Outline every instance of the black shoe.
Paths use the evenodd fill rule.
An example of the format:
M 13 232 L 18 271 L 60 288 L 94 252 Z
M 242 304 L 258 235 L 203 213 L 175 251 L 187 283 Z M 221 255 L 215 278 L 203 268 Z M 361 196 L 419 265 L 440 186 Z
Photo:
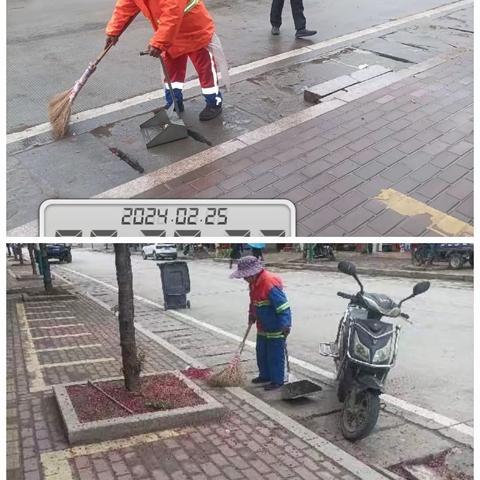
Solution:
M 202 121 L 208 121 L 213 119 L 217 117 L 222 111 L 222 106 L 220 105 L 216 106 L 207 104 L 205 108 L 200 112 L 199 116 L 199 120 Z
M 302 38 L 315 35 L 317 34 L 317 31 L 304 29 L 299 29 L 301 30 L 297 30 L 295 36 L 297 38 Z
M 264 379 L 260 377 L 256 377 L 251 380 L 251 383 L 255 384 L 268 383 L 269 381 L 268 379 Z
M 280 34 L 280 27 L 274 26 L 272 26 L 271 33 L 272 35 L 277 36 Z
M 264 388 L 265 391 L 270 391 L 278 389 L 282 387 L 282 385 L 273 383 L 267 384 Z

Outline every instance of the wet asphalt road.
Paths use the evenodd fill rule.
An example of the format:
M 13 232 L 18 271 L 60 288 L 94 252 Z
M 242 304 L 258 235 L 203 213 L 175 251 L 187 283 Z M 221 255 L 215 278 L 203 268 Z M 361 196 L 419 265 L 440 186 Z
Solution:
M 62 6 L 53 0 L 8 0 L 7 5 L 7 49 L 8 113 L 7 126 L 9 132 L 22 130 L 26 127 L 46 121 L 46 104 L 52 95 L 71 86 L 91 60 L 103 49 L 105 23 L 109 20 L 115 2 L 111 0 L 62 1 Z M 318 34 L 310 40 L 295 40 L 292 18 L 288 1 L 285 6 L 282 33 L 279 37 L 271 37 L 269 29 L 270 0 L 228 0 L 206 0 L 206 4 L 215 20 L 230 66 L 236 66 L 358 30 L 449 3 L 443 0 L 406 0 L 399 2 L 328 0 L 320 2 L 304 0 L 307 26 L 318 30 Z M 77 111 L 100 106 L 159 88 L 159 72 L 150 60 L 138 57 L 138 51 L 143 49 L 151 35 L 151 25 L 144 19 L 139 17 L 133 23 L 116 48 L 110 53 L 90 80 L 75 105 Z
M 390 375 L 387 392 L 411 403 L 461 421 L 470 421 L 473 417 L 473 288 L 469 283 L 432 281 L 432 289 L 423 296 L 412 300 L 404 305 L 404 311 L 410 314 L 413 325 L 403 324 L 399 347 L 398 364 Z M 333 339 L 339 319 L 345 307 L 345 301 L 336 296 L 337 291 L 355 292 L 355 283 L 349 278 L 337 273 L 283 271 L 279 274 L 285 282 L 294 317 L 294 327 L 288 343 L 291 355 L 329 370 L 333 370 L 332 361 L 317 354 L 319 342 Z M 228 265 L 207 260 L 189 261 L 191 280 L 191 310 L 186 312 L 197 319 L 239 335 L 244 333 L 249 298 L 244 282 L 229 279 Z M 66 267 L 116 286 L 113 255 L 83 250 L 74 250 L 72 264 Z M 144 261 L 138 254 L 132 257 L 135 293 L 153 301 L 162 301 L 159 269 L 153 260 Z M 364 277 L 365 290 L 389 294 L 396 300 L 409 295 L 415 281 L 410 279 L 379 277 Z
M 160 91 L 160 71 L 153 59 L 137 56 L 152 34 L 150 25 L 142 18 L 137 18 L 115 49 L 107 55 L 75 101 L 73 112 L 86 111 L 140 94 L 158 91 L 158 97 L 129 108 L 72 125 L 71 134 L 60 141 L 54 141 L 48 133 L 9 144 L 7 162 L 7 220 L 8 230 L 25 224 L 37 218 L 39 205 L 48 198 L 89 198 L 139 177 L 139 173 L 110 152 L 112 147 L 120 150 L 150 173 L 206 149 L 206 145 L 190 138 L 147 150 L 138 126 L 151 116 L 151 110 L 163 104 L 163 95 Z M 432 18 L 417 19 L 390 30 L 359 37 L 338 47 L 330 47 L 255 69 L 234 77 L 231 91 L 226 93 L 223 114 L 211 122 L 198 122 L 198 113 L 203 107 L 203 99 L 193 90 L 188 90 L 184 122 L 216 145 L 310 107 L 303 99 L 303 88 L 353 73 L 363 65 L 378 65 L 398 71 L 456 48 L 472 48 L 472 6 L 453 3 L 455 11 Z M 78 4 L 66 0 L 65 9 L 58 11 L 52 1 L 22 3 L 12 0 L 8 4 L 7 131 L 12 132 L 45 122 L 48 99 L 56 93 L 70 87 L 86 66 L 103 46 L 104 28 L 114 2 L 82 2 Z M 285 5 L 283 33 L 278 37 L 271 37 L 268 22 L 269 0 L 221 2 L 206 0 L 216 21 L 230 66 L 240 65 L 349 33 L 439 6 L 442 2 L 344 2 L 304 0 L 309 25 L 319 29 L 319 34 L 309 40 L 294 40 L 289 4 Z M 157 195 L 154 188 L 145 195 Z

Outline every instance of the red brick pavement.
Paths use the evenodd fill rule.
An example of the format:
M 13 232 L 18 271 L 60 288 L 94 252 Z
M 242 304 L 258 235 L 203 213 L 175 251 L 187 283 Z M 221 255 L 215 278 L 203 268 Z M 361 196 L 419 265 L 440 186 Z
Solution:
M 473 223 L 473 71 L 472 52 L 467 52 L 433 68 L 358 99 L 280 134 L 276 135 L 150 190 L 141 196 L 152 198 L 285 198 L 295 202 L 297 210 L 297 234 L 302 235 L 343 236 L 347 235 L 368 236 L 388 235 L 395 236 L 439 235 L 429 228 L 429 220 L 426 215 L 406 216 L 389 209 L 374 197 L 383 189 L 392 188 L 467 223 Z
M 78 295 L 74 301 L 39 305 L 35 302 L 24 302 L 18 294 L 9 295 L 7 306 L 7 372 L 8 430 L 7 435 L 8 479 L 82 480 L 133 479 L 250 479 L 265 479 L 294 478 L 331 480 L 335 479 L 350 480 L 356 477 L 334 461 L 322 455 L 315 449 L 285 428 L 228 391 L 206 388 L 210 394 L 229 407 L 229 414 L 224 420 L 176 431 L 171 438 L 142 439 L 127 445 L 97 443 L 85 450 L 69 449 L 54 398 L 48 386 L 62 382 L 118 376 L 121 364 L 116 319 L 113 314 L 88 298 Z M 75 318 L 68 322 L 84 324 L 74 328 L 92 334 L 84 337 L 68 337 L 53 340 L 43 339 L 33 340 L 33 349 L 39 349 L 101 343 L 101 347 L 35 353 L 27 342 L 28 332 L 34 338 L 38 329 L 34 324 L 51 325 L 56 320 L 33 322 L 37 318 L 56 317 L 60 306 Z M 146 355 L 145 372 L 185 368 L 185 363 L 145 336 L 137 332 L 138 345 Z M 32 357 L 37 359 L 45 387 L 44 391 L 30 391 L 34 372 L 27 370 L 27 365 L 32 365 Z M 101 363 L 41 368 L 49 364 L 110 357 L 116 360 Z M 28 329 L 20 330 L 22 308 L 16 309 L 19 304 L 26 310 Z M 67 468 L 67 474 L 55 472 L 59 465 Z M 57 335 L 66 331 L 67 327 L 50 333 Z

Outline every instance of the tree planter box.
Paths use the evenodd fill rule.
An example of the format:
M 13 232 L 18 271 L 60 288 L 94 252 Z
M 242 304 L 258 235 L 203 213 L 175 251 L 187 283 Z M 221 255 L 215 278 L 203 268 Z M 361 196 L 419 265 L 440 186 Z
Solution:
M 196 394 L 203 403 L 199 405 L 177 408 L 146 413 L 132 414 L 125 412 L 125 416 L 117 417 L 94 421 L 80 421 L 67 389 L 72 386 L 86 386 L 88 382 L 76 382 L 52 386 L 58 404 L 70 445 L 108 440 L 144 433 L 193 425 L 220 418 L 225 411 L 225 407 L 204 391 L 193 382 L 178 371 L 169 371 L 167 372 L 155 373 L 141 376 L 145 378 L 160 375 L 172 375 L 178 378 L 185 386 Z M 123 381 L 123 376 L 97 380 L 95 383 L 101 387 L 103 382 L 117 381 Z

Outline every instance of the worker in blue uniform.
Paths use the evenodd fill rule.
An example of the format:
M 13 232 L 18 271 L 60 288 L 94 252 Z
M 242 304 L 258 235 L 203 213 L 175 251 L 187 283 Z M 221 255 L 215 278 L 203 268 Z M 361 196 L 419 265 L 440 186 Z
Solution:
M 281 387 L 285 381 L 285 342 L 291 328 L 291 310 L 280 278 L 264 269 L 260 260 L 252 256 L 245 256 L 238 261 L 237 268 L 230 278 L 242 278 L 249 283 L 250 297 L 249 322 L 257 324 L 256 352 L 259 375 L 251 381 L 255 384 L 266 383 L 265 390 L 274 390 Z

